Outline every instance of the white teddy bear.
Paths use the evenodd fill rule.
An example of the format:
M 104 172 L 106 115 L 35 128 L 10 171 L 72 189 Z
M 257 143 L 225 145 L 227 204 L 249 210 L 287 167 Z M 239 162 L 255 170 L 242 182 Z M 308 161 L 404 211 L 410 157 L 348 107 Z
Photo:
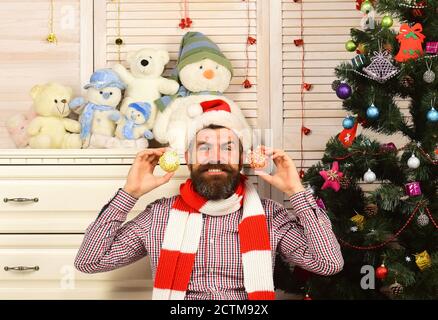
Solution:
M 27 129 L 29 136 L 29 145 L 31 148 L 44 149 L 54 148 L 73 149 L 77 149 L 81 148 L 82 144 L 79 134 L 80 130 L 80 126 L 79 122 L 72 119 L 67 118 L 70 113 L 68 104 L 72 97 L 73 91 L 70 87 L 67 87 L 57 83 L 46 83 L 48 84 L 34 86 L 31 90 L 31 96 L 33 100 L 34 109 L 37 115 L 30 123 Z
M 198 129 L 203 125 L 201 122 L 233 127 L 241 132 L 245 143 L 244 147 L 249 148 L 251 137 L 250 128 L 241 110 L 235 102 L 222 94 L 228 87 L 232 77 L 232 68 L 231 63 L 221 52 L 217 45 L 200 32 L 188 32 L 182 39 L 179 59 L 173 75 L 179 79 L 182 85 L 177 94 L 171 97 L 167 96 L 161 98 L 161 102 L 156 103 L 163 106 L 164 111 L 158 113 L 153 131 L 155 139 L 162 144 L 169 143 L 170 147 L 181 153 L 185 151 L 194 130 Z
M 76 113 L 80 114 L 79 120 L 81 124 L 81 136 L 84 148 L 109 148 L 108 140 L 114 136 L 116 124 L 110 119 L 110 115 L 115 111 L 122 98 L 122 91 L 125 87 L 116 73 L 110 69 L 102 69 L 94 71 L 90 79 L 90 83 L 83 87 L 88 90 L 85 98 L 81 97 L 75 98 L 70 102 L 69 107 Z
M 165 66 L 169 61 L 169 55 L 167 51 L 163 50 L 158 50 L 150 48 L 145 48 L 135 52 L 129 53 L 127 58 L 130 68 L 130 72 L 123 66 L 119 64 L 114 65 L 113 69 L 127 85 L 127 89 L 122 103 L 120 108 L 121 114 L 126 114 L 128 107 L 131 103 L 149 103 L 151 106 L 151 113 L 146 123 L 148 130 L 153 128 L 157 112 L 157 108 L 154 101 L 160 98 L 162 94 L 167 95 L 173 95 L 178 91 L 179 87 L 178 82 L 165 78 L 161 76 L 164 70 Z

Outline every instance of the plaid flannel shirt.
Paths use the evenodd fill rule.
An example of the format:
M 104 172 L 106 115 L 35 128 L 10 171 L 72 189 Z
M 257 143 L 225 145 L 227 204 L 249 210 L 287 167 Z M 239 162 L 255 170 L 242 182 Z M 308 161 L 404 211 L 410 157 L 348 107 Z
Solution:
M 155 276 L 160 252 L 170 210 L 176 197 L 162 198 L 151 203 L 135 218 L 125 223 L 127 216 L 138 200 L 120 188 L 116 194 L 102 209 L 96 220 L 89 225 L 85 232 L 84 239 L 75 260 L 75 267 L 80 271 L 87 273 L 105 272 L 128 265 L 149 254 L 153 279 Z M 343 268 L 343 258 L 329 219 L 324 210 L 318 207 L 311 192 L 307 190 L 295 194 L 289 198 L 294 215 L 277 202 L 269 199 L 261 199 L 265 211 L 272 251 L 273 267 L 277 251 L 288 262 L 320 275 L 333 275 Z M 237 211 L 224 216 L 211 216 L 203 214 L 203 228 L 199 246 L 185 299 L 247 299 L 243 278 L 243 267 L 239 244 L 238 227 L 242 214 L 242 207 Z

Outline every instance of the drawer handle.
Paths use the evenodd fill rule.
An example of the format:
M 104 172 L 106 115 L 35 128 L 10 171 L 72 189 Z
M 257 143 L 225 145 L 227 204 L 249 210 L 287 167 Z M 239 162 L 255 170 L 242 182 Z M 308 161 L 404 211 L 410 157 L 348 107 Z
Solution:
M 37 202 L 40 200 L 37 198 L 4 198 L 4 201 L 5 203 L 10 202 L 17 202 L 21 203 L 24 202 Z
M 5 266 L 4 269 L 6 271 L 14 270 L 15 271 L 23 271 L 32 270 L 37 271 L 39 270 L 39 266 L 29 267 L 25 266 L 21 266 L 11 267 Z

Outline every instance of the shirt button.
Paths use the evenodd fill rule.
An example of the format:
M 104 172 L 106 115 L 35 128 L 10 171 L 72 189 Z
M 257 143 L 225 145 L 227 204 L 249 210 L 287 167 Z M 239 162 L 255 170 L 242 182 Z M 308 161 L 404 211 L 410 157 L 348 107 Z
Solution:
M 214 244 L 214 239 L 211 239 L 209 240 L 210 244 Z
M 213 268 L 209 268 L 209 273 L 213 273 L 214 269 Z
M 321 219 L 319 219 L 319 224 L 322 226 L 326 225 L 325 224 L 323 220 Z

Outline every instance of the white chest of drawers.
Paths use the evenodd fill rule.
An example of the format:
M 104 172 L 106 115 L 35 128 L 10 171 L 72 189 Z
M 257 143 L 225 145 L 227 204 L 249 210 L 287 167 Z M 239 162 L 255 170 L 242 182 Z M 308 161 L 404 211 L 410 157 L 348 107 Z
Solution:
M 0 299 L 150 299 L 152 287 L 151 271 L 147 258 L 125 267 L 110 272 L 94 274 L 84 274 L 74 269 L 73 262 L 87 226 L 95 219 L 101 209 L 123 185 L 135 153 L 131 151 L 122 151 L 118 153 L 101 150 L 58 151 L 50 150 L 19 150 L 0 153 Z M 138 202 L 127 218 L 131 219 L 144 209 L 148 203 L 158 198 L 175 194 L 181 182 L 187 178 L 188 172 L 186 166 L 181 166 L 172 180 L 167 184 L 145 196 Z M 157 174 L 164 174 L 157 166 Z

